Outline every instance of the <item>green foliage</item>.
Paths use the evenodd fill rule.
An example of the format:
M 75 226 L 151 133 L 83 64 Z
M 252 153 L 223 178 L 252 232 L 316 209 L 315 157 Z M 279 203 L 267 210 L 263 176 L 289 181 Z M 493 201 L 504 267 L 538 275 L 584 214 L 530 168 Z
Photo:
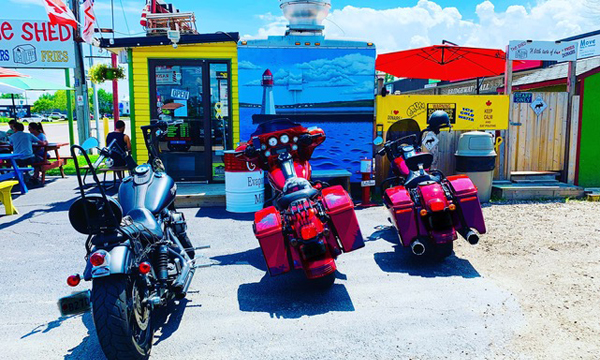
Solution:
M 12 121 L 12 118 L 4 117 L 0 117 L 0 123 L 8 123 L 11 119 Z
M 63 168 L 65 172 L 66 175 L 76 175 L 76 171 L 73 159 L 69 159 L 67 163 Z M 60 169 L 58 168 L 54 168 L 56 169 L 51 169 L 46 172 L 46 175 L 52 176 L 56 176 L 61 175 L 60 173 Z M 86 162 L 84 157 L 82 156 L 78 156 L 79 165 L 82 166 L 86 165 Z M 98 155 L 89 155 L 90 159 L 93 163 L 98 157 Z
M 114 68 L 108 65 L 104 64 L 96 64 L 91 67 L 88 71 L 89 79 L 96 84 L 102 83 L 108 80 L 121 79 L 125 79 L 125 72 L 122 67 L 118 67 Z
M 54 93 L 53 97 L 54 105 L 54 109 L 65 111 L 67 110 L 67 94 L 65 90 L 59 90 Z M 74 93 L 71 97 L 71 109 L 75 109 L 75 96 Z
M 37 113 L 50 111 L 54 109 L 54 102 L 51 96 L 51 94 L 47 97 L 43 96 L 49 94 L 45 94 L 33 103 L 32 112 Z
M 98 100 L 99 112 L 100 114 L 109 113 L 113 112 L 113 102 L 112 93 L 108 92 L 103 89 L 98 89 Z M 88 92 L 89 98 L 89 102 L 91 111 L 93 112 L 93 93 L 91 89 Z
M 12 94 L 0 94 L 0 99 L 12 99 Z M 17 99 L 24 99 L 24 96 L 21 94 L 14 94 L 14 98 Z

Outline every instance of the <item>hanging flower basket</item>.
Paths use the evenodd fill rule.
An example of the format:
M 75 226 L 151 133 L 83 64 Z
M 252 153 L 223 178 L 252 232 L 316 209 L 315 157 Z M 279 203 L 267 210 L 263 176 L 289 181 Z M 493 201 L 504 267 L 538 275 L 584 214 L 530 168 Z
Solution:
M 89 69 L 88 74 L 92 82 L 97 84 L 113 80 L 124 79 L 125 77 L 124 69 L 121 67 L 116 67 L 114 68 L 105 64 L 96 64 Z

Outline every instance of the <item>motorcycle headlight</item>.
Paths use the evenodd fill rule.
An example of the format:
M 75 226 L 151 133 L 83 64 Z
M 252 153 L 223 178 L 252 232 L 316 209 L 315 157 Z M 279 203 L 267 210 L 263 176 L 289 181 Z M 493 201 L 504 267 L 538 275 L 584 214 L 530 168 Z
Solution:
M 269 146 L 273 147 L 277 145 L 278 143 L 278 141 L 276 137 L 272 137 L 268 139 L 268 142 Z
M 280 142 L 283 144 L 287 144 L 289 141 L 290 140 L 288 135 L 285 134 L 280 137 Z

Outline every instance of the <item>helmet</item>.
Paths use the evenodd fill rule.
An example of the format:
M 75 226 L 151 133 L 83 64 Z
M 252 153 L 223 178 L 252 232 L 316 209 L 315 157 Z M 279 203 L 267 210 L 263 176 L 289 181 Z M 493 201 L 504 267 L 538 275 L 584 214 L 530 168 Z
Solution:
M 431 131 L 438 133 L 441 128 L 447 128 L 445 127 L 451 128 L 451 124 L 450 119 L 448 115 L 445 111 L 441 110 L 437 110 L 431 114 L 428 120 L 428 126 Z

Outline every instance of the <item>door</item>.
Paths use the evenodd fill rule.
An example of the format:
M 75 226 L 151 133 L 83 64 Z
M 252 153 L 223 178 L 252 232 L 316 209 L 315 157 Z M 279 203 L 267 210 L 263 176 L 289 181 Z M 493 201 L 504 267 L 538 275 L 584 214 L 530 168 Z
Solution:
M 233 145 L 229 97 L 230 99 L 230 88 L 229 63 L 218 63 L 210 62 L 209 67 L 210 105 L 211 145 L 212 169 L 212 178 L 213 182 L 223 182 L 225 178 L 223 157 L 225 149 L 231 149 Z

